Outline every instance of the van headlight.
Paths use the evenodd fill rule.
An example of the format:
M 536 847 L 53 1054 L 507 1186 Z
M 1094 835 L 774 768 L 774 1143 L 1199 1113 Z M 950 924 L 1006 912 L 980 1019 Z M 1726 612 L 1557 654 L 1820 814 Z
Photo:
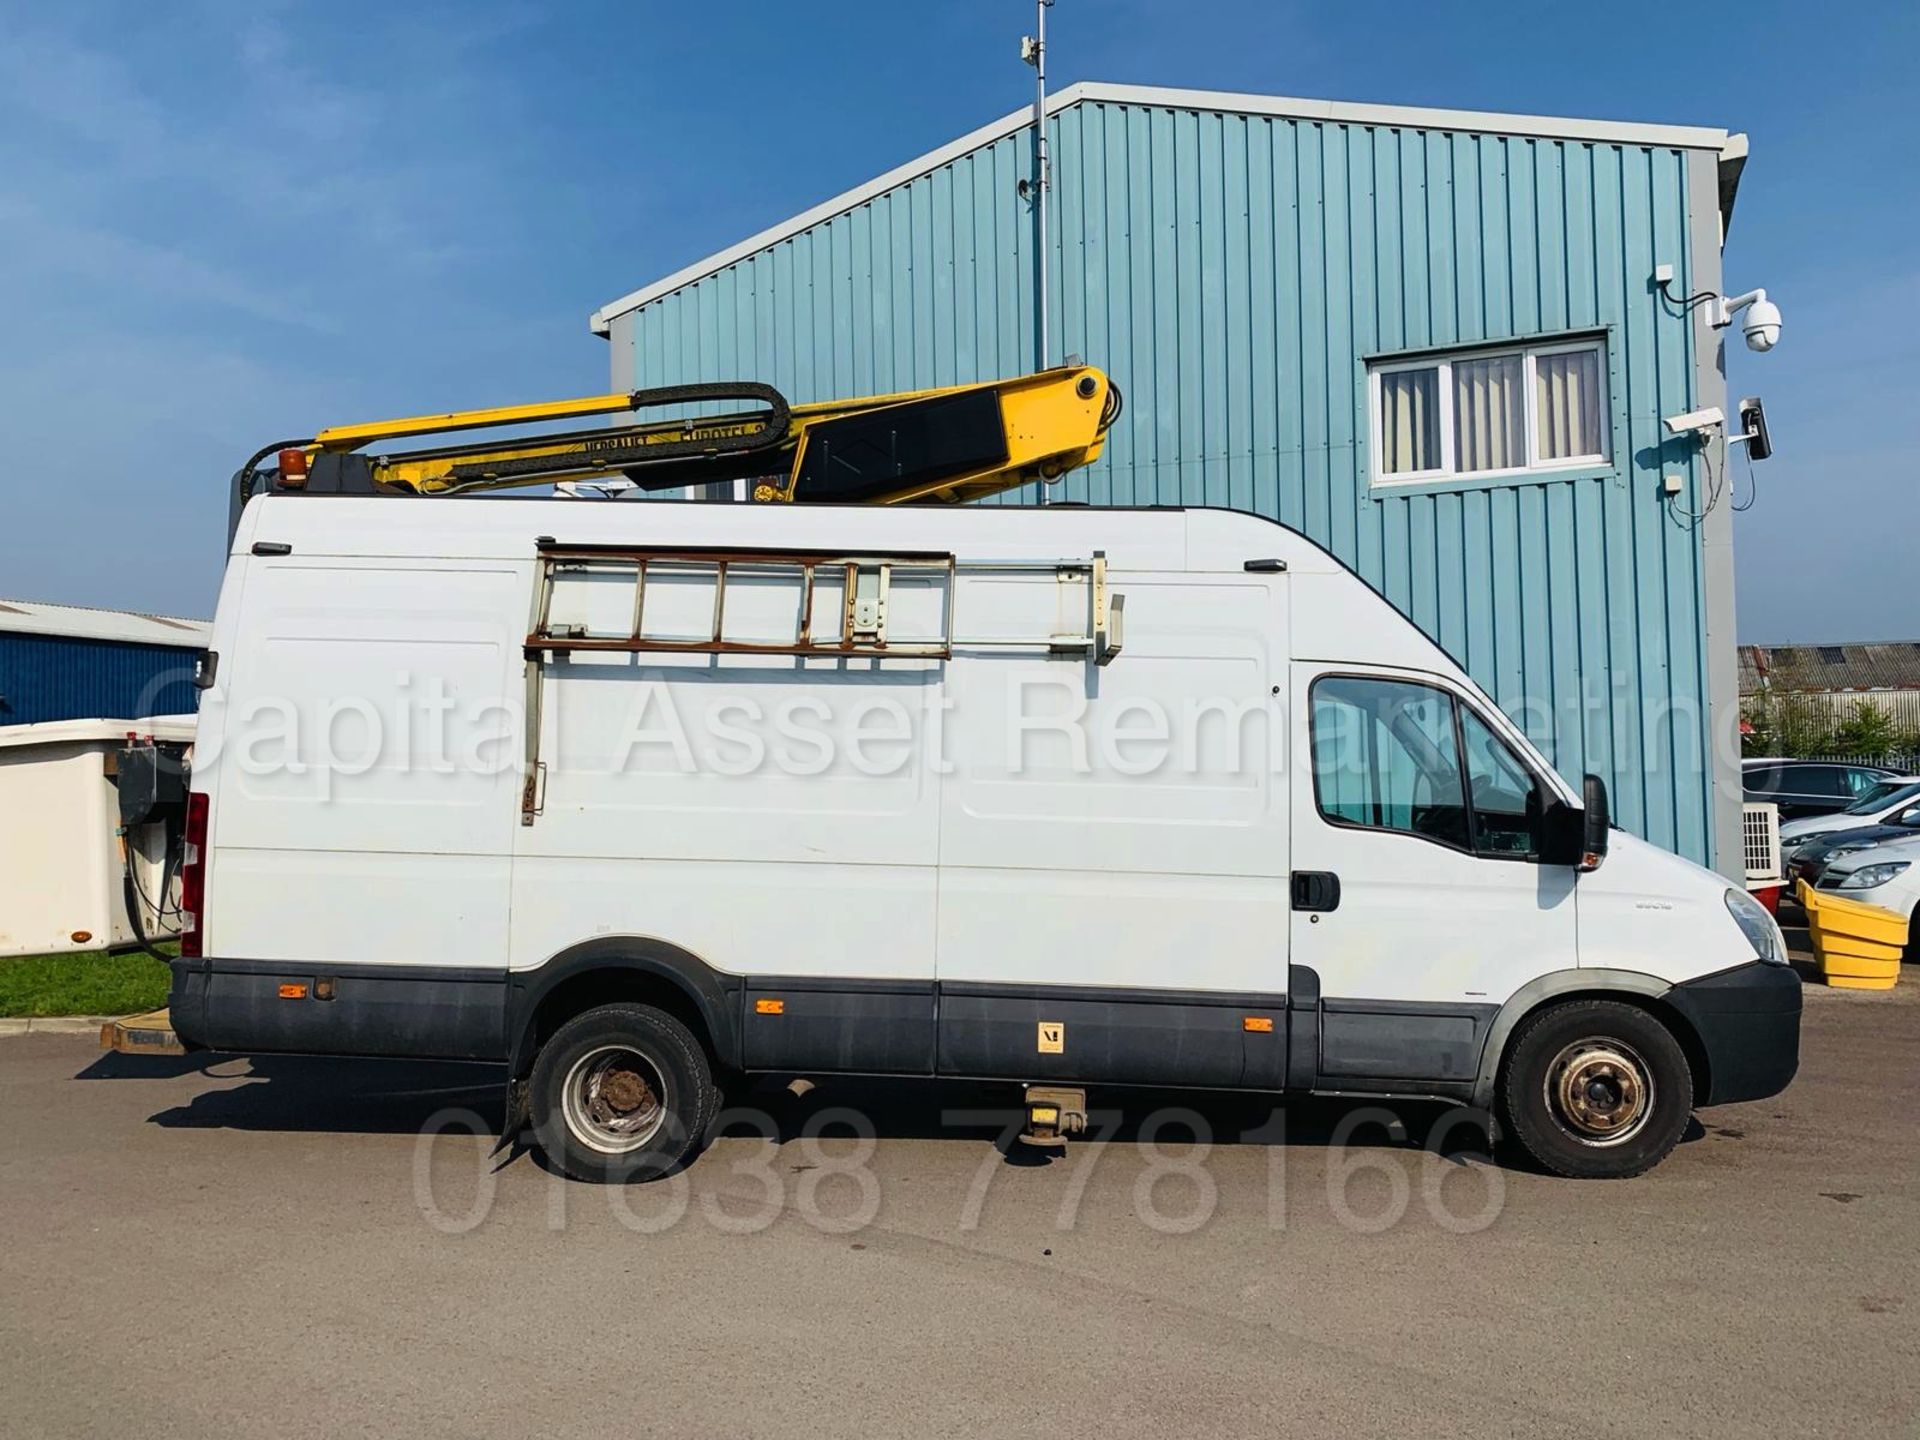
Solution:
M 1771 964 L 1786 965 L 1788 961 L 1784 939 L 1776 922 L 1761 904 L 1745 891 L 1729 888 L 1725 893 L 1725 903 L 1732 917 L 1752 946 L 1758 960 Z
M 1870 889 L 1886 883 L 1907 870 L 1910 862 L 1901 861 L 1879 863 L 1863 866 L 1846 874 L 1832 888 L 1840 890 L 1859 890 Z

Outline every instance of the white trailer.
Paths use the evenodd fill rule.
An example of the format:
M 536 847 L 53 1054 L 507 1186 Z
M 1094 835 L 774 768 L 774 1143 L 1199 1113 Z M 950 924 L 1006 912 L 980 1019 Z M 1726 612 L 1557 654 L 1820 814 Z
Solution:
M 583 1179 L 656 1173 L 699 1143 L 729 1076 L 767 1072 L 987 1078 L 1055 1087 L 1151 1085 L 1438 1096 L 1488 1108 L 1540 1162 L 1569 1175 L 1637 1174 L 1674 1145 L 1693 1106 L 1775 1094 L 1796 1069 L 1800 994 L 1774 920 L 1726 880 L 1607 826 L 1604 787 L 1572 788 L 1456 663 L 1331 554 L 1269 520 L 1211 509 L 846 507 L 267 495 L 245 509 L 215 620 L 188 829 L 187 902 L 195 917 L 174 972 L 172 1025 L 186 1043 L 219 1049 L 501 1060 L 553 1163 Z

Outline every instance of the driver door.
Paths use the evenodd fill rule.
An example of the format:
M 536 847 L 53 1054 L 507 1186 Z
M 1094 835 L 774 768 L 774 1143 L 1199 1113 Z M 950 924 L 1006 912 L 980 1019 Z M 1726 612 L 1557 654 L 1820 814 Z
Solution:
M 1316 978 L 1321 1002 L 1318 1083 L 1325 1088 L 1390 1089 L 1398 1083 L 1472 1080 L 1488 1025 L 1500 1004 L 1526 981 L 1577 962 L 1573 867 L 1538 863 L 1538 815 L 1551 792 L 1464 694 L 1432 675 L 1300 662 L 1292 667 L 1294 754 L 1311 757 L 1310 771 L 1292 786 L 1291 950 L 1296 992 Z

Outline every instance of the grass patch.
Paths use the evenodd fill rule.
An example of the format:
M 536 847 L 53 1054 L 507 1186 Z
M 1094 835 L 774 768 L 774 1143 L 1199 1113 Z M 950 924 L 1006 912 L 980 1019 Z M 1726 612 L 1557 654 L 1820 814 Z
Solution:
M 116 954 L 97 951 L 0 959 L 0 1017 L 46 1017 L 80 1015 L 120 1015 L 159 1008 L 167 1003 L 171 972 L 165 964 L 140 950 Z

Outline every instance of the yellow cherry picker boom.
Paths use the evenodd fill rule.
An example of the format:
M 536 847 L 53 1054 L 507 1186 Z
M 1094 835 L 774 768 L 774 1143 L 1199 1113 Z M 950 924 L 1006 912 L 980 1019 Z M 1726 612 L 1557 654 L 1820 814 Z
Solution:
M 754 383 L 698 384 L 332 427 L 306 439 L 276 442 L 257 451 L 233 478 L 229 532 L 234 533 L 247 500 L 260 493 L 450 497 L 521 486 L 569 483 L 596 488 L 623 480 L 642 490 L 745 480 L 748 499 L 762 503 L 959 504 L 1034 482 L 1050 483 L 1097 458 L 1123 403 L 1119 391 L 1098 368 L 1071 363 L 1017 378 L 896 394 L 793 405 L 771 386 Z M 1105 595 L 1103 556 L 1070 568 L 1085 575 L 1091 629 L 1077 644 L 1104 663 L 1119 651 L 1120 598 Z M 831 647 L 803 636 L 783 653 L 902 653 L 865 614 L 850 573 L 845 637 Z M 131 1052 L 181 1053 L 166 1010 L 104 1024 L 102 1047 Z M 476 441 L 472 433 L 606 417 L 634 417 L 609 426 Z M 610 642 L 547 635 L 545 600 L 528 651 L 603 648 Z M 438 436 L 456 439 L 426 448 L 387 452 L 391 442 Z M 637 608 L 634 637 L 617 642 L 622 648 L 661 648 L 669 642 L 640 639 Z M 537 792 L 530 788 L 523 805 L 523 825 L 537 812 Z M 667 419 L 638 418 L 665 407 L 693 413 Z M 575 552 L 548 548 L 541 558 L 550 564 Z M 533 665 L 533 708 L 538 713 L 538 665 Z M 580 550 L 576 557 L 592 564 L 608 558 Z M 724 562 L 713 583 L 725 585 Z
M 747 481 L 747 499 L 764 503 L 919 504 L 968 502 L 1034 481 L 1052 482 L 1097 458 L 1122 405 L 1119 389 L 1097 368 L 1072 364 L 1010 379 L 887 395 L 795 405 L 769 385 L 743 382 L 686 385 L 327 428 L 309 439 L 277 442 L 258 451 L 234 478 L 230 531 L 247 499 L 260 492 L 450 496 L 528 485 L 627 483 L 646 491 L 726 481 Z M 635 416 L 624 423 L 507 439 L 472 439 L 392 453 L 373 449 L 396 441 L 608 416 Z M 677 418 L 642 420 L 641 413 L 670 408 L 696 412 Z

